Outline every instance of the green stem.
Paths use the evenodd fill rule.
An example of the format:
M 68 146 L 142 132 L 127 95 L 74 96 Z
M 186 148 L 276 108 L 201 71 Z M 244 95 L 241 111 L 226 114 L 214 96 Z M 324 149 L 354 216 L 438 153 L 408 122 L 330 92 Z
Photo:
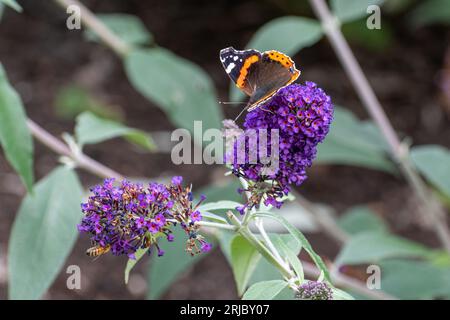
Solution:
M 248 225 L 243 225 L 230 210 L 227 214 L 230 221 L 233 225 L 237 227 L 237 232 L 249 242 L 266 260 L 279 270 L 283 277 L 288 280 L 294 277 L 294 275 L 290 269 L 286 267 L 284 263 L 278 260 L 266 246 L 266 245 L 253 234 L 248 227 Z

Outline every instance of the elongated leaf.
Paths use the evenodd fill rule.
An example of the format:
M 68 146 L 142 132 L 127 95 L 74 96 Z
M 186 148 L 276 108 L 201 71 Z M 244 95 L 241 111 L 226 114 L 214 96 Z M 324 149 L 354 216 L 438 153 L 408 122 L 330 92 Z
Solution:
M 200 211 L 211 211 L 227 209 L 235 209 L 236 207 L 242 205 L 239 203 L 234 201 L 222 200 L 223 201 L 213 202 L 209 202 L 200 206 L 198 209 Z
M 22 12 L 23 11 L 22 7 L 18 4 L 16 0 L 0 0 L 0 2 L 1 2 L 10 7 L 18 12 Z
M 226 219 L 218 215 L 208 212 L 202 211 L 200 210 L 201 213 L 204 220 L 208 220 L 209 221 L 222 223 L 226 224 L 228 223 Z
M 411 153 L 412 160 L 420 171 L 426 178 L 429 182 L 439 189 L 439 190 L 450 198 L 450 151 L 442 146 L 434 145 L 429 145 L 425 146 L 421 146 L 412 148 Z
M 304 274 L 302 265 L 297 255 L 297 253 L 292 250 L 288 247 L 280 237 L 276 237 L 276 241 L 277 245 L 281 248 L 280 252 L 284 254 L 287 259 L 292 267 L 295 273 L 300 280 L 300 282 L 303 282 L 304 278 Z
M 332 288 L 332 294 L 333 300 L 355 300 L 355 298 L 348 293 L 340 289 L 336 288 Z
M 184 59 L 179 57 L 167 50 L 159 48 L 145 50 L 135 50 L 126 57 L 125 66 L 127 74 L 133 86 L 147 98 L 154 102 L 165 111 L 174 125 L 187 129 L 192 133 L 194 132 L 194 121 L 201 121 L 202 129 L 221 128 L 222 115 L 211 79 L 203 70 L 196 65 Z M 195 134 L 194 138 L 198 145 L 202 145 L 202 137 Z
M 43 295 L 57 276 L 72 248 L 78 234 L 76 226 L 81 217 L 80 203 L 82 196 L 82 189 L 76 175 L 70 168 L 59 167 L 36 185 L 34 195 L 28 194 L 23 201 L 21 205 L 12 229 L 9 244 L 8 266 L 9 274 L 9 298 L 14 299 L 38 299 Z
M 450 294 L 450 270 L 447 268 L 440 268 L 426 261 L 418 261 L 402 259 L 397 259 L 385 261 L 380 263 L 381 273 L 381 289 L 401 299 L 421 299 L 448 298 Z
M 371 5 L 381 5 L 385 0 L 331 0 L 331 6 L 334 13 L 342 22 L 348 22 L 367 16 L 367 8 Z
M 358 233 L 349 240 L 339 254 L 336 260 L 336 265 L 346 265 L 370 263 L 378 262 L 384 259 L 399 257 L 418 257 L 427 258 L 432 256 L 433 251 L 421 245 L 408 240 L 381 232 L 374 232 L 370 231 L 366 232 Z
M 263 51 L 275 49 L 291 56 L 295 54 L 302 49 L 313 45 L 321 39 L 323 32 L 320 23 L 316 20 L 303 17 L 287 16 L 272 20 L 261 27 L 253 36 L 245 48 L 251 48 Z M 239 101 L 243 96 L 232 82 L 230 89 L 230 101 Z
M 334 120 L 331 126 L 330 133 L 323 143 L 318 145 L 318 149 L 316 163 L 333 164 L 354 165 L 381 170 L 391 173 L 396 173 L 395 165 L 389 159 L 386 152 L 387 148 L 386 143 L 378 131 L 371 122 L 364 122 L 360 121 L 349 111 L 343 108 L 335 107 L 334 116 Z
M 427 0 L 422 2 L 409 14 L 408 18 L 410 22 L 413 26 L 418 27 L 433 24 L 439 24 L 450 25 L 450 0 Z
M 124 272 L 124 276 L 125 284 L 128 284 L 129 276 L 131 271 L 134 267 L 140 260 L 149 249 L 150 248 L 146 248 L 144 249 L 140 248 L 136 251 L 135 256 L 135 258 L 134 259 L 130 258 L 128 259 L 126 267 Z
M 322 271 L 325 278 L 328 282 L 332 282 L 327 268 L 321 257 L 316 254 L 312 248 L 309 242 L 303 234 L 284 218 L 278 215 L 271 212 L 263 212 L 261 211 L 256 213 L 256 216 L 269 218 L 277 221 L 283 225 L 287 230 L 291 234 L 296 238 L 304 249 L 309 254 L 311 258 L 318 268 Z
M 151 299 L 156 299 L 162 295 L 177 278 L 180 274 L 189 270 L 195 262 L 207 255 L 206 254 L 196 255 L 192 257 L 185 251 L 186 243 L 186 234 L 180 227 L 174 228 L 173 233 L 175 237 L 174 241 L 169 243 L 162 240 L 161 247 L 164 249 L 167 245 L 164 256 L 161 257 L 153 256 L 150 264 L 149 273 L 149 286 L 148 297 Z
M 246 239 L 239 235 L 236 235 L 233 239 L 231 243 L 231 264 L 233 272 L 237 287 L 238 295 L 242 295 L 246 288 L 251 275 L 255 269 L 256 266 L 261 256 L 258 252 Z
M 311 46 L 321 39 L 323 32 L 320 23 L 316 20 L 303 17 L 291 16 L 286 16 L 272 20 L 260 28 L 254 35 L 246 47 L 256 49 L 260 51 L 277 50 L 289 55 L 293 55 L 305 47 Z
M 339 218 L 338 223 L 340 227 L 350 234 L 356 234 L 361 232 L 372 231 L 376 231 L 380 232 L 387 231 L 387 228 L 383 221 L 369 208 L 365 206 L 357 206 L 352 208 L 345 213 Z
M 121 124 L 113 121 L 100 118 L 89 112 L 85 112 L 78 116 L 75 131 L 77 141 L 80 145 L 93 144 L 117 137 L 123 137 L 140 146 L 152 151 L 156 150 L 156 147 L 150 135 L 142 131 L 124 126 Z
M 149 44 L 153 42 L 153 37 L 139 18 L 133 15 L 128 14 L 116 13 L 110 14 L 97 14 L 96 16 L 113 32 L 124 41 L 129 44 L 134 45 L 144 45 Z M 96 41 L 100 41 L 96 34 L 89 30 L 86 30 L 86 36 L 89 40 Z
M 271 280 L 269 281 L 265 281 L 256 283 L 249 288 L 245 293 L 242 300 L 271 300 L 277 296 L 280 292 L 288 286 L 286 282 L 282 280 Z
M 14 89 L 10 85 L 2 65 L 0 63 L 0 143 L 7 159 L 20 176 L 28 191 L 32 190 L 34 177 L 33 172 L 33 144 L 31 136 L 26 123 L 26 115 L 20 98 Z

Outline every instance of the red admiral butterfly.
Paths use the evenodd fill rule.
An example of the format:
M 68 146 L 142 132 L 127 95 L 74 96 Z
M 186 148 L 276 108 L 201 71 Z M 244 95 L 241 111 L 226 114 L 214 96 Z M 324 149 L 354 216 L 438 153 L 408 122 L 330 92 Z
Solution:
M 250 97 L 249 101 L 246 107 L 249 111 L 253 110 L 271 98 L 282 88 L 290 84 L 299 77 L 300 71 L 295 68 L 295 64 L 289 56 L 275 50 L 266 51 L 262 53 L 253 49 L 238 51 L 231 46 L 220 51 L 220 59 L 225 70 L 231 79 L 235 82 L 236 86 Z

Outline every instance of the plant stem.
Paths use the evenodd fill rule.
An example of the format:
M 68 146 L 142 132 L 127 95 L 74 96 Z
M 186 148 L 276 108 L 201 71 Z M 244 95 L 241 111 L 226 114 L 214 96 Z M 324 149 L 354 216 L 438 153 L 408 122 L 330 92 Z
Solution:
M 391 156 L 398 164 L 402 173 L 411 187 L 423 204 L 423 214 L 428 217 L 444 248 L 450 253 L 450 235 L 445 218 L 445 213 L 442 207 L 430 191 L 415 169 L 410 159 L 408 148 L 401 143 L 373 90 L 342 33 L 337 18 L 333 16 L 324 0 L 310 0 L 313 9 L 320 20 L 327 36 L 344 69 L 349 77 L 357 93 L 363 104 L 379 128 L 390 148 Z
M 33 121 L 27 118 L 27 124 L 29 129 L 34 137 L 43 144 L 52 150 L 61 155 L 68 157 L 74 161 L 75 165 L 95 175 L 106 178 L 110 178 L 112 177 L 121 180 L 125 177 L 124 176 L 108 167 L 87 156 L 82 153 L 75 153 L 64 143 L 60 140 L 55 137 L 37 124 Z
M 236 231 L 238 228 L 236 226 L 222 223 L 217 223 L 206 221 L 199 221 L 195 224 L 206 227 L 210 227 L 220 229 L 231 231 Z
M 248 225 L 244 226 L 231 211 L 227 211 L 227 215 L 231 223 L 237 227 L 236 231 L 250 243 L 251 243 L 254 248 L 264 257 L 265 257 L 268 262 L 275 266 L 286 279 L 290 279 L 294 276 L 291 270 L 285 266 L 285 264 L 277 259 L 272 253 L 264 244 L 264 243 L 257 238 L 249 229 Z
M 259 218 L 255 218 L 255 224 L 267 247 L 272 253 L 275 257 L 278 260 L 284 264 L 285 264 L 284 260 L 281 257 L 278 251 L 273 244 L 266 232 L 263 225 L 263 219 L 258 217 Z M 288 265 L 285 269 L 289 269 Z
M 78 0 L 56 0 L 54 1 L 67 10 L 68 6 L 77 6 L 80 11 L 80 17 L 81 21 L 84 25 L 90 29 L 109 47 L 118 55 L 122 57 L 126 55 L 133 47 L 130 46 L 119 37 L 116 35 L 99 19 L 86 7 Z

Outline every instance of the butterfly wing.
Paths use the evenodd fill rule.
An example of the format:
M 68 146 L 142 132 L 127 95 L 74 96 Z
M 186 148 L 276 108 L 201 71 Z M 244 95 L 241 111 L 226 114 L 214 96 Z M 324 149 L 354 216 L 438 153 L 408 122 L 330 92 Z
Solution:
M 250 96 L 252 95 L 254 90 L 248 85 L 247 80 L 250 70 L 257 62 L 261 60 L 261 54 L 259 51 L 251 49 L 247 50 L 237 50 L 232 47 L 228 47 L 220 51 L 220 59 L 223 66 L 226 72 L 239 89 L 240 89 Z
M 301 72 L 295 68 L 295 65 L 291 58 L 284 54 L 274 50 L 263 52 L 260 61 L 250 66 L 245 85 L 251 93 L 249 103 L 249 111 L 254 109 L 272 97 L 282 88 L 290 84 L 298 78 Z

